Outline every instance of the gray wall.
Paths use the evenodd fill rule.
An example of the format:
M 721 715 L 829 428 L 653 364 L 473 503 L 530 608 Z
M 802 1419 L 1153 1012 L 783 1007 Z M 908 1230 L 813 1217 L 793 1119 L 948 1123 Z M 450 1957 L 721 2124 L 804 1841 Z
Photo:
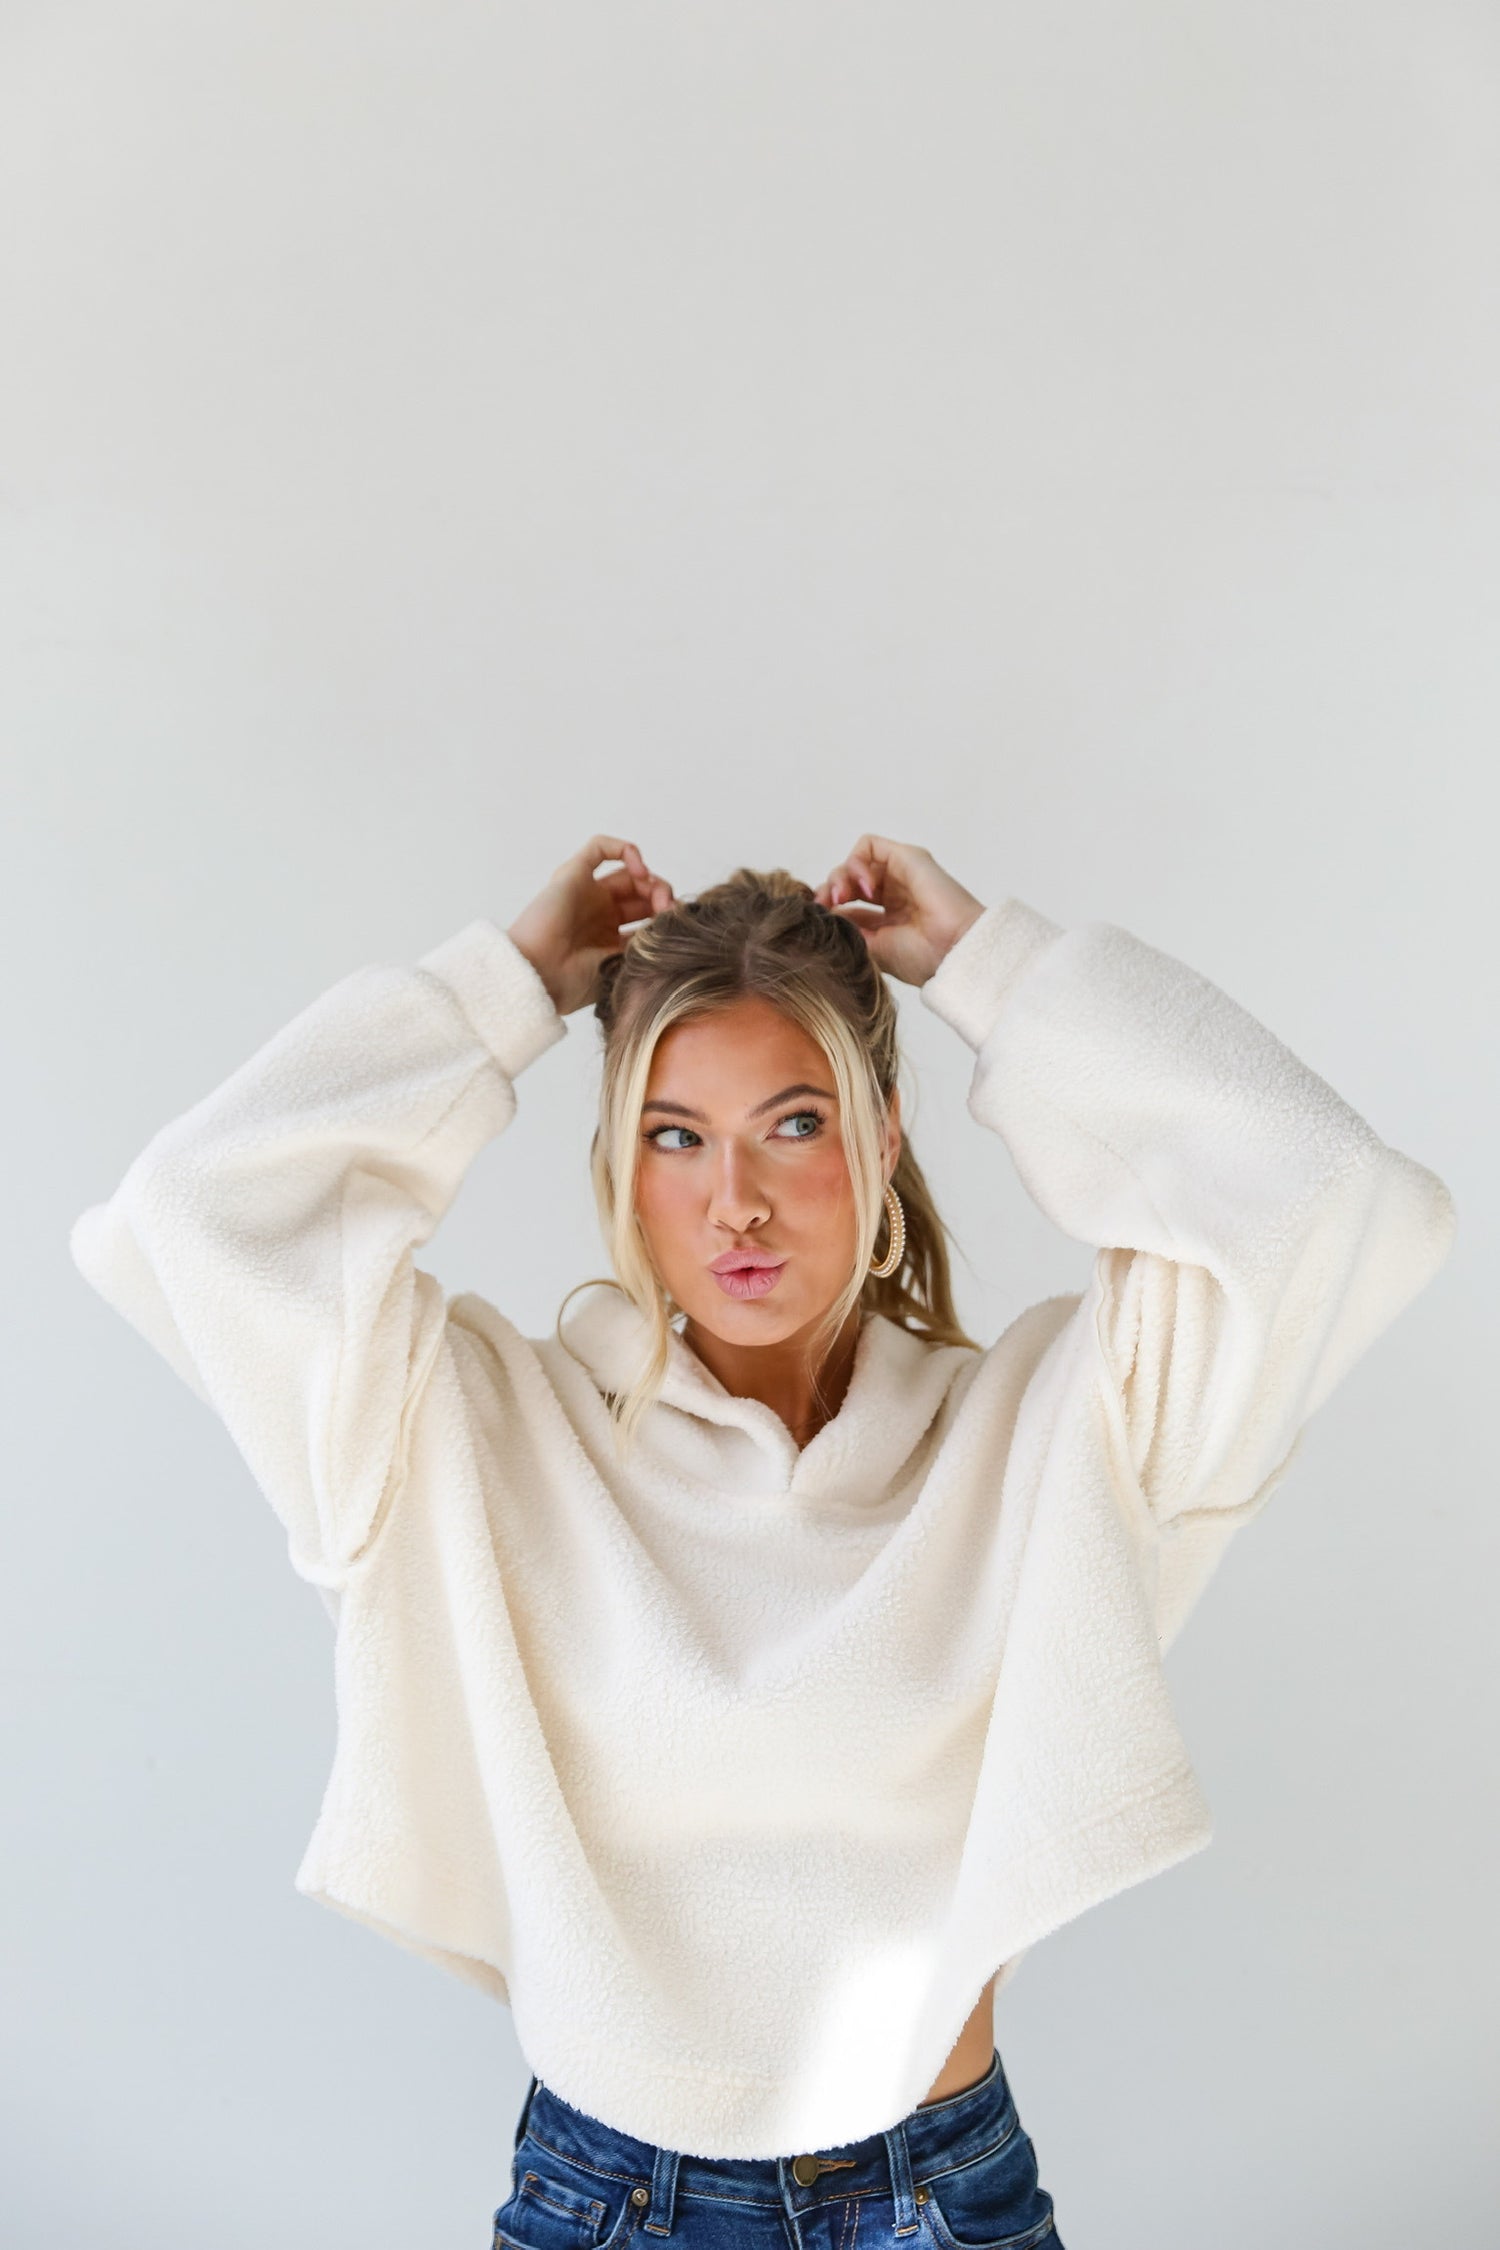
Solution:
M 332 1750 L 331 1627 L 222 1429 L 71 1269 L 66 1229 L 144 1143 L 332 980 L 368 960 L 408 958 L 480 912 L 505 921 L 591 830 L 625 832 L 686 891 L 747 860 L 821 876 L 866 827 L 926 844 L 985 900 L 1015 891 L 1060 921 L 1117 920 L 1214 976 L 1455 1192 L 1461 1225 L 1449 1266 L 1325 1407 L 1293 1478 L 1232 1552 L 1168 1661 L 1183 1724 L 1218 1819 L 1213 1848 L 1039 1946 L 997 2009 L 997 2034 L 1070 2250 L 1496 2242 L 1493 1695 L 1495 1246 L 1494 799 L 1486 797 L 1498 707 L 1500 22 L 1461 1 L 1042 8 L 592 0 L 259 0 L 243 5 L 12 6 L 0 27 L 3 198 L 0 675 L 10 840 L 0 889 L 13 1194 L 5 1569 L 7 2046 L 0 2231 L 17 2250 L 479 2249 L 503 2193 L 525 2070 L 503 2009 L 291 1890 Z M 543 1333 L 566 1286 L 600 1264 L 584 1166 L 596 1070 L 587 1018 L 524 1081 L 514 1132 L 479 1163 L 427 1261 Z M 917 1142 L 966 1249 L 961 1304 L 982 1335 L 1087 1272 L 965 1110 L 966 1051 L 906 994 Z

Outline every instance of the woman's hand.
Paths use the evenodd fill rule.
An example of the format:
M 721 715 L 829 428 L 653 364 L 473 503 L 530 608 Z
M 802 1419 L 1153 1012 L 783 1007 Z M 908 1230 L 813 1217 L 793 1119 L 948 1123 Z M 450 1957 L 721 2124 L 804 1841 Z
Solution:
M 600 962 L 623 948 L 625 926 L 647 919 L 674 903 L 671 885 L 648 869 L 635 843 L 598 834 L 557 868 L 546 886 L 511 924 L 507 934 L 537 970 L 560 1014 L 567 1014 L 595 1000 Z M 621 860 L 623 865 L 601 877 L 596 871 L 603 863 Z
M 984 909 L 984 905 L 938 865 L 928 850 L 866 833 L 814 893 L 820 903 L 842 913 L 862 931 L 877 966 L 899 980 L 920 986 L 933 974 L 946 953 Z

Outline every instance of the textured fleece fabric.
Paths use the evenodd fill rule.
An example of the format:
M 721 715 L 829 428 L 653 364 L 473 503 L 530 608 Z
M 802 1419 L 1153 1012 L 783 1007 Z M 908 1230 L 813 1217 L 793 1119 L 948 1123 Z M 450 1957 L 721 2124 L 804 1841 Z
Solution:
M 574 1298 L 558 1340 L 528 1337 L 479 1295 L 451 1296 L 415 1261 L 477 1155 L 514 1117 L 516 1078 L 568 1029 L 532 966 L 495 922 L 478 918 L 409 966 L 364 966 L 334 985 L 139 1154 L 111 1199 L 81 1213 L 69 1238 L 77 1267 L 220 1416 L 336 1620 L 337 1755 L 295 1885 L 509 2003 L 529 2066 L 565 2100 L 646 2141 L 704 2156 L 761 2157 L 829 2147 L 889 2127 L 926 2095 L 987 1980 L 1072 1916 L 1201 1849 L 1211 1830 L 1159 1662 L 1230 1538 L 1283 1478 L 1309 1416 L 1448 1254 L 1455 1208 L 1440 1178 L 1384 1142 L 1332 1088 L 1204 976 L 1110 923 L 1065 928 L 1013 897 L 984 910 L 919 995 L 975 1052 L 968 1108 L 1001 1139 L 1040 1209 L 1096 1252 L 1087 1289 L 1034 1304 L 980 1353 L 867 1313 L 842 1407 L 801 1451 L 771 1408 L 725 1390 L 675 1331 L 667 1383 L 622 1466 L 605 1403 L 642 1348 L 640 1315 L 608 1284 Z

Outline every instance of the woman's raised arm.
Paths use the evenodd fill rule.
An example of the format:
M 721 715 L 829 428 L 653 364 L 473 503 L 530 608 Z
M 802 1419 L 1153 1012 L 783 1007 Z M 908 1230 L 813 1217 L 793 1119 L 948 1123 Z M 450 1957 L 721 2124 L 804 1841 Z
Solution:
M 1015 896 L 984 907 L 923 849 L 866 834 L 820 889 L 819 898 L 861 926 L 880 966 L 920 987 L 921 1000 L 975 1049 L 970 1114 L 1003 1137 L 1032 1198 L 1064 1231 L 1099 1251 L 1079 1317 L 1091 1326 L 1115 1460 L 1140 1519 L 1174 1532 L 1173 1599 L 1185 1599 L 1231 1524 L 1253 1512 L 1278 1479 L 1309 1416 L 1446 1259 L 1457 1223 L 1451 1192 L 1434 1172 L 1395 1149 L 1263 1024 L 1200 973 L 1113 924 L 1065 928 Z
M 1003 1137 L 1031 1196 L 1071 1236 L 1099 1247 L 1083 1315 L 1095 1323 L 1105 1401 L 1126 1473 L 1157 1523 L 1180 1525 L 1200 1511 L 1251 1513 L 1280 1473 L 1307 1418 L 1445 1260 L 1456 1225 L 1451 1193 L 1434 1172 L 1388 1145 L 1345 1100 L 1245 1009 L 1193 969 L 1110 923 L 1064 928 L 1013 897 L 983 910 L 941 960 L 920 997 L 976 1050 L 969 1111 Z
M 80 1271 L 221 1418 L 288 1533 L 292 1565 L 313 1583 L 336 1587 L 377 1530 L 400 1476 L 407 1419 L 443 1342 L 447 1305 L 440 1284 L 413 1261 L 453 1200 L 474 1157 L 516 1114 L 515 1078 L 567 1030 L 557 999 L 580 1006 L 623 925 L 651 911 L 666 886 L 646 875 L 634 846 L 599 837 L 563 866 L 510 932 L 477 918 L 408 966 L 366 966 L 343 978 L 288 1023 L 216 1089 L 150 1139 L 108 1201 L 87 1208 L 72 1225 L 69 1248 Z M 620 873 L 595 877 L 600 860 L 629 856 Z

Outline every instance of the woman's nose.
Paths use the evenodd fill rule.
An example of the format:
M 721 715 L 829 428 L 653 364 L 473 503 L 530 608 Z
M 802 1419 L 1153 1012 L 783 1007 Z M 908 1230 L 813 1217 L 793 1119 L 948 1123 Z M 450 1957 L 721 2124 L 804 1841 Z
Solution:
M 753 1169 L 737 1151 L 726 1150 L 715 1169 L 711 1200 L 711 1216 L 721 1223 L 739 1228 L 754 1223 L 768 1215 L 768 1201 L 754 1174 Z

